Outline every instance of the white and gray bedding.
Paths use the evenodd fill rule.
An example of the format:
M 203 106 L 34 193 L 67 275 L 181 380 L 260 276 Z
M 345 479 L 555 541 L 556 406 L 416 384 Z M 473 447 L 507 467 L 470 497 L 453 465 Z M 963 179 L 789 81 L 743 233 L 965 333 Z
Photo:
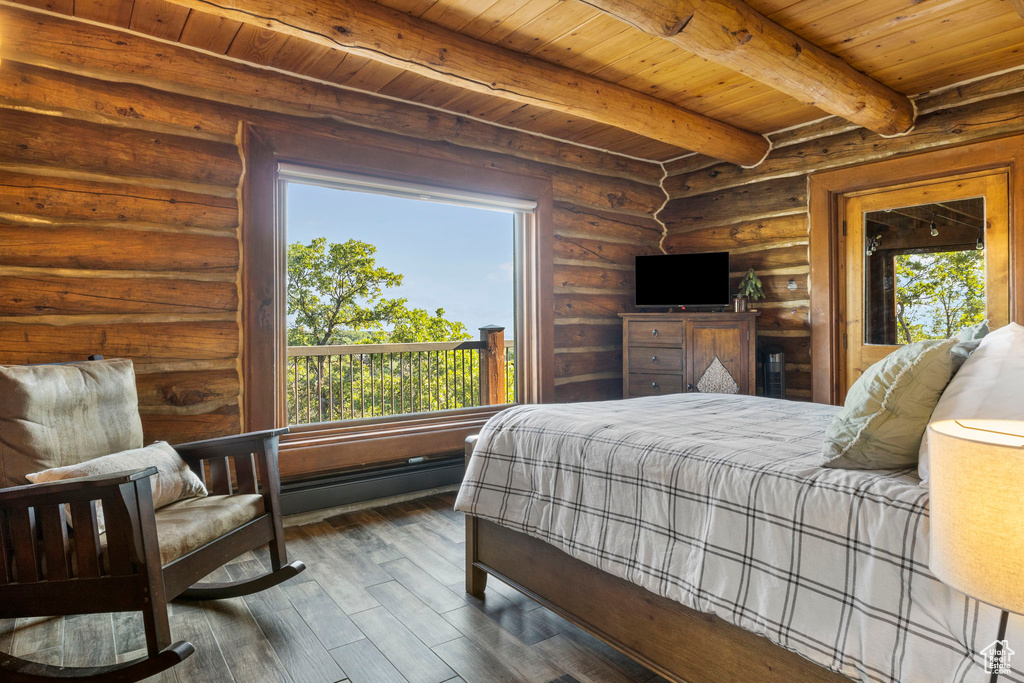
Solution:
M 831 669 L 864 681 L 987 681 L 981 651 L 995 639 L 999 612 L 943 585 L 928 570 L 928 489 L 919 485 L 915 470 L 859 471 L 819 468 L 824 431 L 837 407 L 733 395 L 681 394 L 597 403 L 514 407 L 494 417 L 484 428 L 459 493 L 456 508 L 546 541 L 587 563 L 696 610 L 712 613 Z M 1024 681 L 1016 672 L 1000 680 Z

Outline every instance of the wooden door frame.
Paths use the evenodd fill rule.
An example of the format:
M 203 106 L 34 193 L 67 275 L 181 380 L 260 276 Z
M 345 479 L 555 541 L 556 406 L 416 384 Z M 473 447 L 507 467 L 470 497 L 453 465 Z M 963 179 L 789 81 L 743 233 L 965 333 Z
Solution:
M 523 277 L 516 293 L 526 314 L 519 318 L 519 352 L 525 360 L 519 402 L 550 402 L 554 394 L 553 253 L 552 183 L 549 177 L 510 172 L 457 161 L 430 152 L 434 144 L 356 130 L 352 136 L 336 137 L 290 127 L 245 125 L 241 133 L 245 172 L 241 184 L 242 393 L 243 427 L 247 431 L 287 426 L 284 381 L 286 370 L 285 314 L 286 234 L 277 188 L 279 163 L 288 163 L 537 202 L 524 251 Z M 400 452 L 395 459 L 449 452 L 461 452 L 465 437 L 475 432 L 500 408 L 487 406 L 392 418 L 374 418 L 350 424 L 299 425 L 281 440 L 281 474 L 289 478 L 322 474 L 371 462 L 382 462 L 381 452 Z
M 841 291 L 839 255 L 843 217 L 843 194 L 931 180 L 983 170 L 1007 170 L 1009 178 L 1010 319 L 1019 322 L 1024 319 L 1024 179 L 1024 133 L 813 174 L 808 177 L 809 221 L 811 355 L 813 374 L 812 401 L 833 404 L 841 403 L 836 379 L 841 371 L 842 305 L 838 298 Z

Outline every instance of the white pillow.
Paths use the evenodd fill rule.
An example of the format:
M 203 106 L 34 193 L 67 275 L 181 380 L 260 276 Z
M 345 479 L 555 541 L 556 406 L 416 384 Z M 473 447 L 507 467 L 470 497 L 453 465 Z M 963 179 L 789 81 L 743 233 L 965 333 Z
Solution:
M 983 419 L 1024 420 L 1024 327 L 1016 323 L 1011 324 L 990 333 L 982 339 L 977 349 L 969 357 L 946 388 L 933 411 L 930 421 L 979 418 Z M 927 433 L 920 447 L 918 470 L 923 485 L 927 485 L 929 470 Z

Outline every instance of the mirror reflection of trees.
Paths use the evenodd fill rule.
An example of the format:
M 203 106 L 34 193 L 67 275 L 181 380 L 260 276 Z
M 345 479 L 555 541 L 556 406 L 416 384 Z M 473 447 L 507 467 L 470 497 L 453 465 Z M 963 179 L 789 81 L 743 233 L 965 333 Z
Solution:
M 985 317 L 985 201 L 981 197 L 909 207 L 901 207 L 865 213 L 865 341 L 870 344 L 894 345 L 953 336 L 962 328 L 982 321 Z
M 447 319 L 443 308 L 432 311 L 409 307 L 407 299 L 387 297 L 387 290 L 402 284 L 403 276 L 377 264 L 374 245 L 355 240 L 335 244 L 319 237 L 307 244 L 295 243 L 288 246 L 287 327 L 289 352 L 286 389 L 289 424 L 301 424 L 442 410 L 481 405 L 479 351 L 471 346 L 472 337 L 465 324 Z M 505 350 L 507 402 L 514 401 L 514 352 L 510 347 Z M 365 353 L 351 346 L 368 345 Z M 409 348 L 407 344 L 430 345 Z

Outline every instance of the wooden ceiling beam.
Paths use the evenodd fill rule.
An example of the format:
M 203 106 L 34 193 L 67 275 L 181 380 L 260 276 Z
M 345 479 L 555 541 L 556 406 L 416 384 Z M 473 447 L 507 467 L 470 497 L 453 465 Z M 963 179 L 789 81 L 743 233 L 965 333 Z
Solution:
M 664 101 L 531 56 L 487 43 L 366 0 L 172 0 L 175 4 L 271 30 L 381 62 L 466 89 L 537 106 L 624 129 L 669 144 L 742 165 L 758 164 L 768 152 L 768 143 L 765 137 L 707 117 Z
M 737 71 L 789 95 L 883 135 L 896 135 L 909 131 L 914 123 L 915 111 L 909 98 L 860 72 L 845 62 L 762 15 L 741 0 L 581 0 L 586 3 L 638 28 L 651 35 L 663 38 L 699 56 Z

